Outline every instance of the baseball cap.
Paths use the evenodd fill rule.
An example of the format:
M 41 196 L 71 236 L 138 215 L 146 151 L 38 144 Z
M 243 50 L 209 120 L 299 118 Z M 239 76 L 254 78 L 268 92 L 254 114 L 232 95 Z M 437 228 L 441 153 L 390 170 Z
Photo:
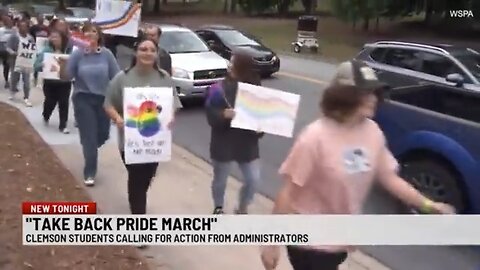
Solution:
M 388 88 L 387 84 L 380 81 L 376 75 L 374 70 L 362 61 L 358 60 L 352 60 L 341 63 L 338 67 L 336 75 L 334 77 L 331 83 L 333 85 L 344 85 L 355 86 L 361 89 L 369 91 L 374 91 Z

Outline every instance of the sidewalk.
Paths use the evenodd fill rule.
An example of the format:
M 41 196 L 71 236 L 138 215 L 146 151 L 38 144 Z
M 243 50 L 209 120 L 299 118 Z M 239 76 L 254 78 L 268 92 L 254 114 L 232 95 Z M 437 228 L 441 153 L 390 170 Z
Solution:
M 148 213 L 155 214 L 207 214 L 212 212 L 212 204 L 210 196 L 211 166 L 179 146 L 173 146 L 173 162 L 160 164 L 157 177 L 153 183 L 148 195 Z M 214 247 L 210 246 L 194 247 L 152 246 L 140 252 L 151 262 L 152 270 L 215 270 L 234 269 L 263 270 L 258 247 Z M 126 173 L 117 150 L 115 132 L 113 132 L 111 141 L 100 150 L 99 163 L 99 169 L 96 187 L 86 189 L 92 197 L 98 204 L 101 212 L 111 214 L 129 214 L 128 208 L 126 181 Z M 61 160 L 77 179 L 82 186 L 82 172 L 83 160 L 78 138 L 77 130 L 72 128 L 72 134 L 66 135 L 59 133 L 56 124 L 58 118 L 56 114 L 52 116 L 51 127 L 44 127 L 41 118 L 42 97 L 41 90 L 33 88 L 31 100 L 35 107 L 27 108 L 21 103 L 12 103 L 20 108 L 45 141 L 50 144 Z M 351 255 L 342 266 L 341 270 L 385 270 L 389 269 L 371 258 L 358 252 Z M 238 181 L 230 178 L 226 196 L 226 211 L 232 214 L 240 185 Z M 268 214 L 272 208 L 272 202 L 263 196 L 257 195 L 250 211 L 256 214 Z M 284 253 L 278 270 L 290 270 L 291 268 Z M 1 89 L 0 100 L 12 104 L 7 98 L 6 90 Z M 74 123 L 71 116 L 70 123 Z

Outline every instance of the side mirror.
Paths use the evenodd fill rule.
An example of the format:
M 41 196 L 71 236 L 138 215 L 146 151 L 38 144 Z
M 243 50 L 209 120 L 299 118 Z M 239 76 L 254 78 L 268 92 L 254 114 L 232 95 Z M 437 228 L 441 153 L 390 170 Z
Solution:
M 462 86 L 464 82 L 464 77 L 461 75 L 457 73 L 455 73 L 447 75 L 446 80 L 448 82 L 455 83 L 457 87 L 458 86 Z

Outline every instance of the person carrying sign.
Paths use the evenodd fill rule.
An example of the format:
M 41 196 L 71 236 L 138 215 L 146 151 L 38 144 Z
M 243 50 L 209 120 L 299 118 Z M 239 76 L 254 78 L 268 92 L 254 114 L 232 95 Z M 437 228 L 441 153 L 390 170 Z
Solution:
M 171 89 L 174 100 L 173 109 L 177 110 L 182 107 L 181 102 L 173 86 L 173 82 L 168 73 L 163 70 L 158 68 L 157 58 L 159 47 L 155 41 L 147 39 L 143 39 L 136 44 L 135 53 L 131 67 L 125 71 L 120 73 L 110 82 L 105 103 L 105 110 L 118 127 L 119 149 L 128 173 L 128 198 L 132 214 L 146 214 L 146 201 L 147 191 L 158 167 L 158 163 L 127 164 L 125 157 L 125 138 L 124 129 L 125 121 L 123 117 L 124 113 L 124 88 L 147 87 L 164 87 Z M 167 126 L 171 128 L 173 120 Z
M 21 76 L 23 82 L 24 102 L 27 107 L 31 107 L 32 105 L 29 100 L 30 90 L 30 79 L 36 54 L 35 53 L 36 48 L 34 38 L 29 33 L 29 22 L 25 20 L 20 20 L 17 25 L 19 34 L 11 35 L 7 42 L 7 50 L 11 57 L 11 61 L 10 66 L 12 70 L 11 75 L 11 87 L 10 91 L 11 93 L 10 100 L 15 99 L 15 96 L 18 91 L 18 84 Z
M 59 122 L 59 129 L 63 134 L 68 134 L 67 124 L 69 111 L 69 102 L 71 90 L 71 81 L 60 80 L 60 78 L 44 78 L 43 90 L 45 98 L 44 103 L 43 113 L 42 113 L 45 124 L 48 124 L 51 116 L 58 103 L 60 121 Z M 58 31 L 52 30 L 49 36 L 49 43 L 38 55 L 35 62 L 34 68 L 36 72 L 41 72 L 43 71 L 57 73 L 59 72 L 59 67 L 54 63 L 50 65 L 46 65 L 45 61 L 45 54 L 53 55 L 57 54 L 61 55 L 70 54 L 72 50 L 68 48 L 65 39 L 62 38 L 62 34 Z M 51 70 L 43 70 L 48 67 Z M 53 61 L 57 61 L 54 58 Z

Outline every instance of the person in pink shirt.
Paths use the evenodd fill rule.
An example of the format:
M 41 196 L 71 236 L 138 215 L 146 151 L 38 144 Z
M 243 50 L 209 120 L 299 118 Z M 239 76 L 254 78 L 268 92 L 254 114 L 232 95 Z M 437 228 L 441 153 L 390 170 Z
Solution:
M 340 64 L 335 77 L 325 91 L 320 104 L 323 115 L 318 119 L 310 124 L 300 133 L 289 154 L 279 170 L 285 184 L 276 198 L 273 214 L 360 214 L 367 196 L 375 181 L 379 182 L 386 190 L 404 202 L 430 213 L 451 214 L 455 212 L 453 208 L 446 204 L 429 200 L 407 182 L 398 176 L 398 164 L 388 148 L 383 132 L 372 119 L 375 113 L 377 102 L 381 101 L 382 93 L 387 86 L 379 82 L 373 70 L 360 61 L 353 60 Z M 289 261 L 295 270 L 337 270 L 347 257 L 351 247 L 337 246 L 287 246 Z M 266 270 L 272 270 L 276 268 L 279 259 L 280 247 L 270 246 L 262 249 L 262 260 Z

